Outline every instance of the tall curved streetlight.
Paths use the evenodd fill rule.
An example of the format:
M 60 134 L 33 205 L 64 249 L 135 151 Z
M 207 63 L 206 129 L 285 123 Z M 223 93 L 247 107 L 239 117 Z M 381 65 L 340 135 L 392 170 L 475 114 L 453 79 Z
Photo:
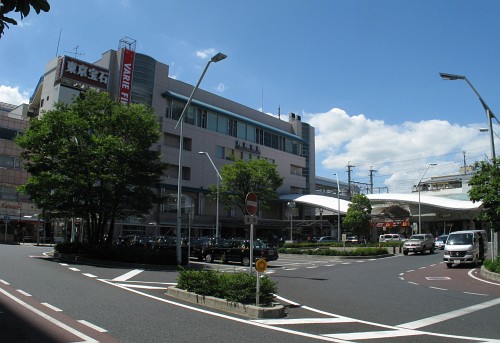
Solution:
M 466 76 L 453 74 L 443 73 L 439 73 L 443 80 L 462 80 L 466 81 L 469 86 L 478 97 L 482 105 L 486 112 L 488 120 L 489 129 L 490 137 L 491 159 L 493 167 L 498 167 L 496 159 L 494 140 L 494 135 L 492 121 L 493 117 L 499 123 L 500 123 L 484 100 L 481 96 L 469 81 Z M 495 249 L 494 244 L 496 233 L 493 232 L 493 224 L 490 230 L 491 237 L 492 257 L 493 260 L 495 257 Z
M 179 138 L 179 148 L 178 169 L 177 202 L 177 213 L 176 236 L 176 247 L 177 263 L 182 264 L 181 235 L 182 215 L 181 211 L 182 207 L 181 205 L 182 201 L 182 168 L 183 146 L 183 119 L 186 112 L 192 100 L 194 95 L 207 71 L 209 65 L 213 62 L 218 62 L 226 58 L 227 56 L 219 52 L 208 61 L 196 85 L 193 89 L 191 94 L 186 103 L 180 116 L 176 124 L 175 129 L 180 125 Z
M 418 222 L 418 232 L 420 235 L 421 231 L 421 191 L 420 184 L 425 175 L 430 167 L 432 166 L 436 166 L 438 164 L 434 163 L 430 163 L 432 164 L 429 164 L 424 172 L 417 185 L 418 191 L 418 217 L 419 215 Z
M 216 185 L 217 189 L 216 210 L 216 230 L 215 237 L 219 239 L 219 196 L 220 192 L 219 190 L 220 186 L 220 182 L 222 178 L 220 174 L 213 161 L 208 153 L 209 152 L 204 152 L 200 151 L 199 154 L 204 155 L 202 154 L 206 155 L 216 172 L 217 176 L 217 181 Z
M 485 109 L 488 120 L 490 136 L 490 140 L 491 156 L 493 165 L 496 165 L 496 159 L 494 141 L 494 136 L 492 124 L 492 120 L 494 117 L 496 121 L 499 122 L 489 107 L 480 95 L 467 78 L 466 76 L 453 74 L 443 73 L 439 73 L 443 80 L 464 80 L 478 97 L 484 109 Z

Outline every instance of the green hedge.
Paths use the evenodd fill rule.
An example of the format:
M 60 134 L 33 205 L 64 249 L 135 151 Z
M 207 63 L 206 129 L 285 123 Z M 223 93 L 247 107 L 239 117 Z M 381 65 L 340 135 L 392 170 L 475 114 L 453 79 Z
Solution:
M 301 249 L 308 248 L 333 247 L 342 247 L 344 246 L 343 242 L 338 242 L 316 243 L 305 242 L 301 243 L 285 243 L 282 248 L 297 248 Z M 345 246 L 348 247 L 399 247 L 403 245 L 403 242 L 397 241 L 391 241 L 393 242 L 375 243 L 360 244 L 346 243 Z
M 91 259 L 95 259 L 119 262 L 144 264 L 165 265 L 177 265 L 176 251 L 175 247 L 155 250 L 150 248 L 146 248 L 125 246 L 117 246 L 95 245 L 77 242 L 72 243 L 59 243 L 54 248 L 56 252 L 67 254 L 76 254 L 84 256 Z M 183 257 L 185 254 L 183 251 Z
M 338 250 L 326 248 L 324 249 L 310 249 L 288 248 L 280 248 L 278 253 L 287 254 L 302 254 L 311 255 L 334 256 L 373 256 L 389 254 L 388 249 L 384 247 L 373 247 L 365 248 L 361 247 L 354 250 Z
M 487 259 L 484 261 L 484 268 L 491 272 L 498 273 L 500 274 L 500 257 L 497 257 L 495 260 Z
M 211 296 L 245 304 L 255 304 L 256 300 L 256 276 L 245 273 L 224 273 L 219 271 L 209 270 L 180 270 L 177 287 L 181 289 L 201 295 Z M 259 303 L 263 305 L 270 305 L 275 293 L 277 293 L 277 283 L 271 280 L 265 274 L 260 281 Z

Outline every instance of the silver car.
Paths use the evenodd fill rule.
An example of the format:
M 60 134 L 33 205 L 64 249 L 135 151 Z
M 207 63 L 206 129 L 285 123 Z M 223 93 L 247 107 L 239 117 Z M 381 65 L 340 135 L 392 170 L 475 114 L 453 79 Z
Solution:
M 409 252 L 418 253 L 418 252 L 423 253 L 428 250 L 433 255 L 435 247 L 434 237 L 430 234 L 417 234 L 411 236 L 409 240 L 406 241 L 403 245 L 403 254 L 408 256 Z
M 448 235 L 442 235 L 438 237 L 437 237 L 435 241 L 435 245 L 436 249 L 438 249 L 443 250 L 445 246 Z

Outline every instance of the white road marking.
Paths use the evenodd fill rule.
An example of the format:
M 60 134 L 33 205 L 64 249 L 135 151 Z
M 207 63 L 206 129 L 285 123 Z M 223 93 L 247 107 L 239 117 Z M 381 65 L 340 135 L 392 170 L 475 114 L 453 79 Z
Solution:
M 0 282 L 6 285 L 10 285 L 11 284 L 6 281 L 2 279 L 0 279 Z
M 165 290 L 169 288 L 167 287 L 163 287 L 153 286 L 143 285 L 125 284 L 121 284 L 117 283 L 117 285 L 122 285 L 120 286 L 126 287 L 142 289 L 163 289 Z
M 355 322 L 355 320 L 348 318 L 310 318 L 288 319 L 284 318 L 282 319 L 273 319 L 251 320 L 254 322 L 270 325 L 286 325 L 309 324 L 325 324 L 340 323 L 344 323 Z
M 29 297 L 33 296 L 32 295 L 22 290 L 18 289 L 17 290 L 17 291 L 25 296 Z
M 86 273 L 82 273 L 82 275 L 92 278 L 97 278 L 97 276 L 92 274 Z
M 485 309 L 489 307 L 495 306 L 500 304 L 500 298 L 497 298 L 486 302 L 461 309 L 449 312 L 420 320 L 398 325 L 397 327 L 409 329 L 418 329 L 427 326 L 431 325 L 451 319 L 453 319 L 459 316 L 463 316 L 468 314 L 474 312 Z
M 41 304 L 57 312 L 62 312 L 63 310 L 56 307 L 47 303 L 43 303 Z
M 436 281 L 447 280 L 451 280 L 451 278 L 449 277 L 426 277 L 424 278 L 430 281 Z
M 64 263 L 60 263 L 61 266 L 70 266 L 68 264 Z
M 0 292 L 4 294 L 22 306 L 54 324 L 59 327 L 84 340 L 85 343 L 100 343 L 92 338 L 57 320 L 37 309 L 28 304 L 0 288 Z
M 409 281 L 407 282 L 414 285 L 420 285 L 418 283 Z
M 435 287 L 432 286 L 428 288 L 439 290 L 447 291 L 447 289 L 443 288 Z
M 76 272 L 80 271 L 80 269 L 72 267 L 73 268 L 68 268 L 71 270 Z
M 111 281 L 126 281 L 135 276 L 143 272 L 145 270 L 140 269 L 136 269 L 115 278 Z
M 462 292 L 465 294 L 475 295 L 482 296 L 488 296 L 488 294 L 475 293 L 471 292 Z
M 488 281 L 481 279 L 473 275 L 472 274 L 475 269 L 473 269 L 468 272 L 469 276 L 479 281 L 486 283 L 495 285 L 500 286 L 500 283 Z
M 422 335 L 422 332 L 411 330 L 388 330 L 384 331 L 362 332 L 345 333 L 333 334 L 328 334 L 324 336 L 345 340 L 350 340 L 370 339 L 385 338 L 389 337 L 391 338 L 396 337 L 413 336 L 418 335 Z
M 77 321 L 99 332 L 103 333 L 108 332 L 107 330 L 95 325 L 84 320 L 79 320 Z

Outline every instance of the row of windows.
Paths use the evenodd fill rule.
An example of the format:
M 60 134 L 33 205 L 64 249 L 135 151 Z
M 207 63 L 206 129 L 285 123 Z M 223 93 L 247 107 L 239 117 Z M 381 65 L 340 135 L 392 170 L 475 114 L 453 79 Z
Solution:
M 251 142 L 297 155 L 301 155 L 302 151 L 302 145 L 301 143 L 243 122 L 227 117 L 227 116 L 203 109 L 190 106 L 187 111 L 184 117 L 186 123 Z M 172 99 L 167 99 L 166 117 L 174 120 L 178 120 L 184 108 L 185 104 L 180 101 Z
M 19 157 L 5 156 L 0 155 L 0 168 L 7 168 L 20 169 L 20 159 Z

